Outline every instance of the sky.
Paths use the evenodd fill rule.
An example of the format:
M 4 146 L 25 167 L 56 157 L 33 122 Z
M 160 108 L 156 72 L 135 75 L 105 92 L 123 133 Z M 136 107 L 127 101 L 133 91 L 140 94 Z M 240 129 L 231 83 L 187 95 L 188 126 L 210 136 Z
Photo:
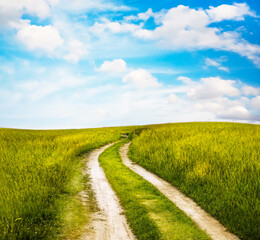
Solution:
M 260 123 L 260 2 L 255 0 L 240 1 L 218 0 L 152 0 L 148 1 L 134 0 L 0 0 L 0 127 L 35 129 L 81 128 L 200 121 L 226 121 Z

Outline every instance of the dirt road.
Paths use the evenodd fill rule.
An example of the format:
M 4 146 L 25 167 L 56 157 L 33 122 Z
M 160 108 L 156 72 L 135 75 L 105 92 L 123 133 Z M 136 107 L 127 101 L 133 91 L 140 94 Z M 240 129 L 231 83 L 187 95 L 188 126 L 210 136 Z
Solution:
M 113 144 L 109 144 L 101 148 L 93 151 L 88 157 L 88 162 L 87 164 L 93 190 L 96 196 L 99 211 L 94 214 L 91 225 L 91 231 L 89 231 L 83 239 L 94 240 L 134 240 L 135 238 L 128 225 L 126 218 L 122 213 L 123 212 L 118 199 L 108 182 L 106 178 L 103 170 L 100 166 L 98 160 L 100 154 L 107 148 Z
M 124 164 L 132 170 L 154 185 L 157 189 L 176 205 L 179 208 L 183 211 L 196 223 L 198 227 L 205 231 L 213 240 L 238 240 L 239 238 L 232 234 L 227 231 L 224 226 L 220 224 L 217 220 L 212 217 L 202 209 L 191 199 L 187 197 L 183 194 L 176 188 L 172 186 L 172 185 L 153 174 L 136 164 L 129 160 L 128 155 L 128 150 L 131 143 L 126 143 L 120 150 L 120 154 Z

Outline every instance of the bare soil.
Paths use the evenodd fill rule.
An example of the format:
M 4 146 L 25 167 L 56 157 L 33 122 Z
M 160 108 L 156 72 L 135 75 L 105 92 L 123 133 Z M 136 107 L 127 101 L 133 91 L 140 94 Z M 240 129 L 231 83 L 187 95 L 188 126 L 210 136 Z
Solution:
M 113 144 L 109 144 L 99 149 L 95 150 L 90 154 L 88 156 L 87 166 L 93 191 L 95 195 L 97 203 L 98 209 L 93 215 L 91 222 L 87 230 L 84 235 L 81 239 L 96 240 L 134 240 L 135 238 L 133 234 L 130 229 L 125 216 L 123 215 L 123 211 L 118 199 L 111 187 L 106 178 L 103 170 L 100 166 L 98 160 L 100 154 L 107 148 Z

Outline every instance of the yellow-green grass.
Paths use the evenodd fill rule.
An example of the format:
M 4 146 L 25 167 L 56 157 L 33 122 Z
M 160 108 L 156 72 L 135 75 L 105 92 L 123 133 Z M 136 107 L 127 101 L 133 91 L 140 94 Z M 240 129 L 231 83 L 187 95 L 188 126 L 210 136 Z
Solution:
M 130 150 L 131 159 L 170 182 L 201 205 L 205 210 L 218 219 L 231 231 L 243 239 L 260 239 L 260 130 L 260 125 L 229 123 L 181 123 L 179 124 L 173 124 L 149 126 L 148 130 L 143 130 L 140 135 L 134 137 Z
M 194 224 L 188 217 L 163 195 L 152 185 L 137 174 L 132 171 L 122 163 L 119 153 L 119 148 L 128 140 L 125 140 L 112 146 L 103 152 L 100 156 L 99 161 L 105 172 L 107 178 L 120 200 L 120 202 L 124 209 L 129 223 L 137 239 L 154 240 L 152 239 L 177 240 L 189 240 L 210 239 L 207 235 Z
M 86 222 L 88 217 L 86 211 L 88 210 L 83 205 L 78 195 L 79 192 L 85 188 L 85 180 L 82 171 L 84 167 L 84 162 L 81 154 L 95 148 L 120 139 L 122 133 L 127 133 L 134 128 L 107 128 L 75 130 L 58 130 L 42 131 L 6 129 L 0 129 L 0 239 L 51 239 L 66 238 L 72 235 L 77 236 L 77 232 Z

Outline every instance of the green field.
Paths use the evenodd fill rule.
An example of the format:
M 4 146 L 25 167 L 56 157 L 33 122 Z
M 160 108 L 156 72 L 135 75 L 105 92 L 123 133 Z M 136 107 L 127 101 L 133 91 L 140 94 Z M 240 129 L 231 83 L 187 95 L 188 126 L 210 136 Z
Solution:
M 5 129 L 0 129 L 0 235 L 0 239 L 54 239 L 61 238 L 66 235 L 75 234 L 74 228 L 80 228 L 87 220 L 86 214 L 82 210 L 82 205 L 78 198 L 78 194 L 84 187 L 84 179 L 82 174 L 83 162 L 79 156 L 83 153 L 110 142 L 120 139 L 122 133 L 128 133 L 132 128 L 101 128 L 99 129 L 71 130 L 37 131 Z
M 91 213 L 87 207 L 83 205 L 78 193 L 87 188 L 88 179 L 84 177 L 82 171 L 85 165 L 83 154 L 102 145 L 119 140 L 122 133 L 129 133 L 132 140 L 130 151 L 131 159 L 175 185 L 184 193 L 192 198 L 209 213 L 217 218 L 231 231 L 243 239 L 260 239 L 260 162 L 259 158 L 260 148 L 260 125 L 225 123 L 180 123 L 176 124 L 153 125 L 138 127 L 128 127 L 70 130 L 28 130 L 0 129 L 0 239 L 71 239 L 80 236 L 82 227 L 86 224 Z M 193 227 L 193 223 L 154 188 L 128 169 L 122 164 L 118 154 L 119 144 L 110 148 L 101 156 L 100 161 L 106 172 L 107 177 L 120 198 L 131 226 L 139 239 L 183 239 L 179 236 L 186 236 L 186 239 L 207 239 L 206 235 Z M 176 226 L 176 232 L 173 227 L 174 222 L 180 224 L 182 228 Z M 151 200 L 156 205 L 142 204 Z M 172 232 L 173 230 L 176 238 L 171 238 Z
M 122 163 L 119 153 L 119 149 L 125 141 L 114 145 L 102 153 L 99 160 L 105 172 L 106 176 L 120 200 L 121 204 L 125 210 L 125 213 L 132 229 L 137 239 L 144 240 L 155 240 L 159 239 L 164 240 L 209 240 L 210 238 L 206 233 L 201 230 L 179 209 L 153 186 L 137 174 L 132 171 Z
M 208 212 L 220 220 L 228 229 L 236 234 L 243 239 L 260 239 L 260 162 L 259 158 L 260 154 L 260 126 L 256 125 L 227 123 L 182 123 L 180 124 L 173 124 L 152 126 L 145 130 L 138 136 L 134 137 L 130 150 L 131 159 L 170 182 L 186 194 L 192 198 Z

